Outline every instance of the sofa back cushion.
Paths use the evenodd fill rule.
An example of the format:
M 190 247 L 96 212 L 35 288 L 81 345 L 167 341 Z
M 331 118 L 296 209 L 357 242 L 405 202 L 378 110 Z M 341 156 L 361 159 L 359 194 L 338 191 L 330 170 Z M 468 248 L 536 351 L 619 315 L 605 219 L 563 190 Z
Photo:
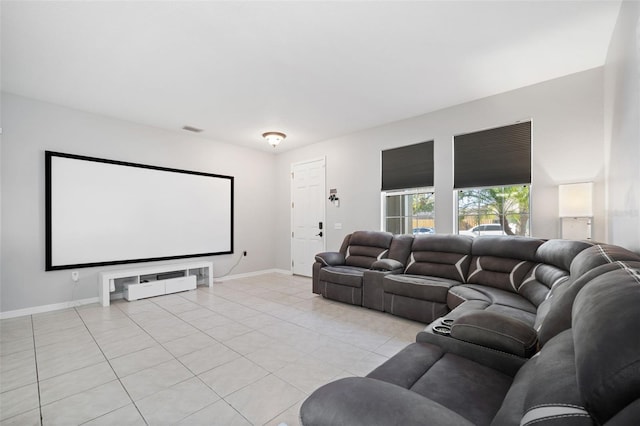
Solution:
M 588 248 L 593 246 L 593 243 L 584 241 L 564 240 L 547 240 L 537 249 L 536 256 L 539 263 L 534 268 L 530 276 L 526 278 L 518 292 L 535 305 L 541 307 L 541 317 L 537 319 L 537 323 L 541 322 L 548 307 L 540 305 L 546 302 L 548 304 L 550 292 L 569 279 L 569 272 L 571 263 L 577 254 Z
M 640 265 L 640 256 L 621 247 L 608 245 L 597 245 L 586 249 L 576 255 L 570 267 L 571 273 L 571 278 L 552 292 L 549 297 L 540 308 L 545 308 L 548 312 L 539 312 L 537 317 L 541 320 L 535 322 L 539 335 L 539 341 L 542 346 L 551 338 L 560 332 L 571 327 L 571 314 L 574 301 L 577 295 L 584 286 L 596 277 L 612 271 Z
M 349 266 L 353 266 L 365 268 L 370 268 L 375 261 L 380 259 L 387 258 L 389 250 L 393 237 L 392 233 L 372 231 L 357 231 L 351 234 L 345 253 L 345 264 Z
M 519 424 L 529 426 L 583 425 L 604 424 L 613 419 L 612 424 L 635 424 L 640 415 L 640 335 L 637 331 L 640 315 L 640 268 L 622 268 L 602 274 L 588 281 L 576 297 L 573 309 L 571 327 L 557 334 L 533 357 L 520 369 L 492 424 Z M 636 419 L 632 423 L 626 419 Z
M 388 254 L 388 258 L 400 262 L 403 266 L 406 265 L 410 254 L 412 245 L 414 238 L 412 235 L 403 234 L 405 235 L 394 235 L 390 246 Z
M 570 267 L 570 273 L 573 281 L 577 280 L 579 277 L 601 265 L 618 261 L 640 261 L 640 255 L 618 246 L 603 244 L 597 244 L 583 251 L 576 255 Z
M 604 424 L 622 411 L 626 411 L 626 418 L 640 419 L 640 334 L 638 330 L 640 320 L 640 266 L 623 268 L 600 275 L 586 284 L 576 297 L 572 313 L 572 325 L 578 385 L 587 410 L 596 418 L 598 424 Z
M 537 263 L 536 252 L 538 248 L 544 241 L 527 237 L 503 236 L 481 236 L 473 240 L 472 247 L 472 256 L 466 283 L 484 285 L 497 288 L 514 293 L 518 293 L 526 278 L 530 276 L 532 270 Z
M 427 234 L 414 237 L 410 256 L 405 269 L 405 274 L 432 276 L 450 279 L 461 282 L 465 282 L 471 258 L 471 253 L 472 237 L 456 235 L 449 235 Z

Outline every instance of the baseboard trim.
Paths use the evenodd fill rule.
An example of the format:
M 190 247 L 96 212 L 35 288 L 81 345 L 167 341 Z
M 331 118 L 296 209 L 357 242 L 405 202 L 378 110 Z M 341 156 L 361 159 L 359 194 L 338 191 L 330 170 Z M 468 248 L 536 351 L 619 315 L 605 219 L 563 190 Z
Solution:
M 250 277 L 262 275 L 269 273 L 278 273 L 286 275 L 292 275 L 292 272 L 290 271 L 279 269 L 266 269 L 268 270 L 263 270 L 246 273 L 240 274 L 236 274 L 218 278 L 214 278 L 214 282 L 221 282 Z
M 59 303 L 15 310 L 11 311 L 0 312 L 0 319 L 5 319 L 18 317 L 54 311 L 64 309 L 71 308 L 94 303 L 99 303 L 99 297 L 94 297 L 92 298 L 82 299 Z
M 6 319 L 42 313 L 71 308 L 94 303 L 99 303 L 99 297 L 94 297 L 92 298 L 82 299 L 59 303 L 39 306 L 15 310 L 10 311 L 0 312 L 0 319 Z M 273 273 L 277 273 L 285 275 L 293 275 L 291 271 L 279 269 L 266 269 L 247 273 L 231 275 L 219 278 L 214 278 L 214 282 L 221 282 Z M 111 294 L 111 300 L 122 299 L 124 295 L 121 293 Z

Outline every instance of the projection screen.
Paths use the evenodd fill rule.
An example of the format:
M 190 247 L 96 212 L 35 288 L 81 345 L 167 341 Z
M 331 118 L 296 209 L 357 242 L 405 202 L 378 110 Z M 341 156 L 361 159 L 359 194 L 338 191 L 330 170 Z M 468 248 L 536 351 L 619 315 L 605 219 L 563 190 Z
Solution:
M 53 270 L 226 254 L 233 254 L 233 194 L 234 178 L 229 176 L 175 169 L 53 152 L 45 150 L 46 200 L 46 271 Z

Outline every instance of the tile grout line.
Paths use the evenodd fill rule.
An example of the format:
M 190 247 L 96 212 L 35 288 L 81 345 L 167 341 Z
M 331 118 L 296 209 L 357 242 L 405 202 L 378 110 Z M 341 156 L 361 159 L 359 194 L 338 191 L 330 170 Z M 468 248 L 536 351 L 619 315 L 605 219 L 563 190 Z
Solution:
M 196 374 L 194 372 L 172 353 L 160 342 L 154 337 L 140 324 L 133 318 L 130 317 L 128 313 L 125 312 L 118 308 L 127 318 L 135 324 L 146 334 L 161 347 L 169 353 L 173 358 L 173 360 L 177 361 L 181 365 L 194 376 L 180 381 L 171 386 L 174 386 L 183 383 L 193 378 L 197 378 L 201 383 L 212 391 L 216 395 L 222 400 L 226 401 L 212 389 Z M 166 309 L 161 305 L 158 304 L 149 298 L 149 301 L 159 308 L 185 323 L 191 325 L 186 321 Z M 143 419 L 147 425 L 149 424 L 146 419 L 142 414 L 133 398 L 129 394 L 129 393 L 124 385 L 122 385 L 125 390 L 131 399 L 134 405 Z M 164 390 L 158 391 L 141 399 L 144 399 L 148 397 L 156 394 Z M 204 409 L 217 402 L 215 401 L 207 405 L 200 410 Z M 185 419 L 195 413 L 191 413 L 178 421 L 181 421 Z M 161 363 L 154 366 L 149 367 L 145 369 L 153 368 L 163 363 Z M 224 343 L 220 342 L 212 337 L 213 340 L 220 344 Z M 120 378 L 114 370 L 114 372 L 120 381 Z M 225 345 L 224 346 L 233 351 L 233 350 Z M 182 298 L 186 301 L 188 299 Z M 203 331 L 198 329 L 201 333 Z M 194 352 L 198 350 L 194 350 Z
M 217 366 L 203 372 L 196 374 L 177 357 L 172 354 L 164 345 L 152 336 L 139 324 L 125 312 L 122 311 L 126 316 L 146 333 L 159 345 L 173 356 L 173 359 L 177 361 L 205 386 L 220 398 L 220 399 L 209 404 L 197 411 L 179 420 L 182 421 L 192 415 L 203 410 L 220 401 L 222 401 L 228 405 L 244 419 L 251 423 L 245 416 L 233 407 L 225 398 L 219 394 L 200 378 L 200 374 L 203 374 L 214 369 L 233 362 L 234 360 L 227 361 Z M 206 334 L 204 331 L 194 326 L 174 313 L 149 298 L 149 301 L 159 308 L 183 322 L 194 327 L 200 332 Z M 238 322 L 232 318 L 224 316 L 224 315 L 211 310 L 206 306 L 183 297 L 179 293 L 175 296 L 179 296 L 186 301 L 193 303 L 214 313 L 225 317 L 235 322 Z M 216 342 L 224 346 L 241 357 L 247 359 L 244 355 L 238 352 L 211 336 L 210 337 Z M 191 379 L 193 378 L 188 378 L 177 383 L 171 386 L 179 384 Z M 187 355 L 191 353 L 196 352 L 201 349 L 197 349 L 182 356 Z M 224 297 L 218 296 L 226 300 Z M 244 388 L 250 385 L 245 385 Z M 230 395 L 236 392 L 235 390 Z M 273 373 L 269 372 L 268 375 Z M 231 301 L 229 302 L 236 303 Z
M 115 371 L 110 361 L 107 357 L 99 343 L 97 341 L 80 313 L 76 306 L 74 309 L 94 342 L 100 351 L 106 361 L 113 372 L 116 378 L 136 409 L 146 425 L 150 425 L 140 411 L 135 402 L 122 382 L 121 379 Z M 104 416 L 123 407 L 120 407 L 89 420 L 87 422 Z M 95 387 L 103 386 L 99 385 Z
M 42 426 L 43 423 L 42 406 L 40 390 L 40 383 L 37 358 L 37 353 L 35 337 L 35 332 L 33 320 L 33 315 L 30 315 L 30 319 L 32 336 L 33 342 L 34 360 L 35 366 L 36 380 L 38 396 L 38 403 L 39 415 L 40 425 Z

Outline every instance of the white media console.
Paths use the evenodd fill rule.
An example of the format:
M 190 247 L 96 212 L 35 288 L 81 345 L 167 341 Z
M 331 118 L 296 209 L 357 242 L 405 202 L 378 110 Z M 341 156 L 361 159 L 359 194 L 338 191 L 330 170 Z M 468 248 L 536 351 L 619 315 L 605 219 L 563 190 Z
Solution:
M 206 261 L 198 262 L 180 263 L 160 265 L 131 269 L 103 272 L 99 272 L 99 298 L 102 306 L 110 306 L 110 294 L 118 288 L 122 288 L 123 294 L 127 300 L 131 300 L 188 290 L 195 289 L 197 284 L 205 284 L 209 287 L 213 287 L 213 263 Z

